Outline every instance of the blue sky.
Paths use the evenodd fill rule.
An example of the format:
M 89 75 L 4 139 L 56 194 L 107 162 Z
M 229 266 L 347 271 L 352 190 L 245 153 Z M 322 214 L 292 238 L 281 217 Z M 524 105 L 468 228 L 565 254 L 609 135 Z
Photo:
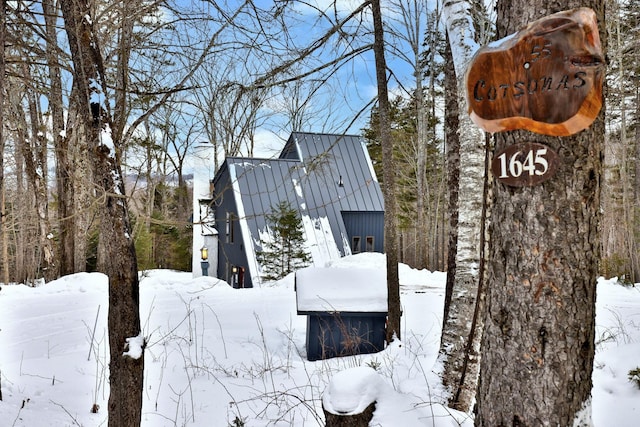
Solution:
M 350 60 L 332 75 L 325 85 L 315 92 L 313 99 L 307 106 L 307 117 L 302 127 L 292 128 L 287 122 L 286 105 L 290 98 L 290 89 L 274 91 L 261 110 L 267 119 L 258 127 L 254 139 L 256 147 L 252 156 L 269 158 L 278 154 L 292 131 L 360 134 L 369 119 L 369 109 L 377 95 L 373 51 L 367 51 Z M 288 29 L 297 48 L 302 49 L 321 37 L 333 25 L 336 15 L 341 18 L 356 9 L 362 2 L 351 0 L 339 0 L 335 2 L 327 0 L 309 0 L 308 2 L 296 1 L 288 22 Z M 390 50 L 387 55 L 387 65 L 394 71 L 389 86 L 392 95 L 402 95 L 401 86 L 409 90 L 416 86 L 412 68 L 404 61 L 393 55 Z M 334 39 L 313 58 L 313 67 L 332 59 L 347 50 L 345 38 L 338 40 Z M 366 8 L 362 16 L 362 26 L 356 30 L 360 37 L 351 41 L 356 48 L 373 42 L 370 8 Z M 274 64 L 248 59 L 240 67 L 257 78 Z M 400 17 L 398 10 L 388 8 L 395 2 L 385 1 L 383 5 L 386 23 L 397 25 Z M 392 37 L 387 32 L 386 41 L 404 53 L 409 50 L 402 40 Z M 263 8 L 271 7 L 275 2 L 257 0 L 256 5 Z M 426 26 L 426 18 L 423 15 L 419 34 L 423 36 Z M 282 57 L 277 58 L 276 64 L 281 63 L 289 52 L 282 50 Z M 240 1 L 230 0 L 226 7 L 230 10 Z M 278 40 L 263 42 L 268 45 L 275 44 L 274 49 L 279 49 Z M 423 1 L 416 1 L 419 8 L 424 6 Z M 307 83 L 319 74 L 304 79 Z M 320 17 L 319 9 L 327 15 Z M 214 171 L 210 170 L 207 174 L 213 176 Z M 318 9 L 310 6 L 312 1 Z M 233 78 L 249 77 L 241 75 Z M 405 3 L 409 0 L 397 0 Z
M 360 113 L 362 109 L 367 107 L 377 95 L 373 52 L 368 51 L 351 60 L 340 69 L 325 90 L 321 90 L 315 104 L 321 104 L 321 108 L 311 113 L 319 116 L 309 123 L 309 128 L 297 130 L 317 132 L 344 132 L 358 135 L 369 119 L 368 108 L 364 113 Z M 340 16 L 345 16 L 360 5 L 361 1 L 347 0 L 312 0 L 308 2 L 296 2 L 300 16 L 299 26 L 293 29 L 299 37 L 300 44 L 322 36 L 330 24 L 326 18 L 318 19 L 319 11 L 307 4 L 311 2 L 333 19 L 335 11 Z M 411 66 L 389 52 L 386 59 L 388 65 L 393 71 L 394 77 L 390 82 L 389 88 L 392 94 L 401 94 L 400 86 L 395 79 L 400 80 L 402 86 L 409 89 L 415 87 Z M 274 136 L 274 131 L 281 138 L 288 138 L 288 130 L 277 130 L 277 125 L 270 129 L 267 125 L 259 130 L 256 139 L 262 149 L 255 155 L 260 157 L 274 155 L 281 146 L 282 140 Z M 386 24 L 398 23 L 399 17 L 397 10 L 390 8 L 392 2 L 383 2 Z M 387 32 L 386 43 L 393 43 L 395 47 L 405 51 L 410 48 L 402 45 L 403 41 L 392 37 Z M 361 31 L 370 31 L 371 25 L 370 9 L 368 7 L 363 16 L 365 21 Z M 359 40 L 361 45 L 374 42 L 372 34 L 368 34 Z M 423 35 L 426 27 L 426 17 L 423 17 L 419 33 Z M 417 2 L 418 7 L 423 7 L 423 2 Z M 265 5 L 272 2 L 258 2 Z M 331 52 L 326 53 L 328 59 Z

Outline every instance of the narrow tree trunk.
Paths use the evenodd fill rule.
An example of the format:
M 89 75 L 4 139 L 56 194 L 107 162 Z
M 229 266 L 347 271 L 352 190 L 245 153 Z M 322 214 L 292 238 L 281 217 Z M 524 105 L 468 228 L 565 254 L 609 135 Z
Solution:
M 58 49 L 56 25 L 58 14 L 58 6 L 54 4 L 53 0 L 43 0 L 42 4 L 44 15 L 47 38 L 46 39 L 46 57 L 49 74 L 50 85 L 48 97 L 48 102 L 51 119 L 53 139 L 56 162 L 57 211 L 59 227 L 59 247 L 58 251 L 59 269 L 59 275 L 66 275 L 76 271 L 74 258 L 75 252 L 75 211 L 73 203 L 74 197 L 74 187 L 72 171 L 69 156 L 68 140 L 64 131 L 62 84 L 60 66 L 58 62 Z
M 14 254 L 10 261 L 13 265 L 11 280 L 20 283 L 27 283 L 27 279 L 35 276 L 28 271 L 28 265 L 36 263 L 34 258 L 34 251 L 29 249 L 26 241 L 26 237 L 29 233 L 28 223 L 31 217 L 31 196 L 26 189 L 24 177 L 24 162 L 19 145 L 15 143 L 13 152 L 15 160 L 16 174 L 16 197 L 8 210 L 6 205 L 5 207 L 7 215 L 12 215 L 4 218 L 10 220 L 11 232 L 13 237 L 12 243 L 15 248 L 13 252 Z M 7 112 L 14 103 L 5 101 L 5 119 L 14 120 L 14 114 Z M 8 88 L 5 81 L 5 95 L 8 101 L 12 95 L 12 91 Z M 16 212 L 20 212 L 20 221 L 12 214 Z
M 109 306 L 108 321 L 110 356 L 110 393 L 108 405 L 109 426 L 137 426 L 141 421 L 144 351 L 137 359 L 125 353 L 128 349 L 128 338 L 140 336 L 139 293 L 136 256 L 132 239 L 121 169 L 118 160 L 117 152 L 119 141 L 114 139 L 112 148 L 100 142 L 102 127 L 110 127 L 110 118 L 103 103 L 105 94 L 101 91 L 102 63 L 96 37 L 91 26 L 89 5 L 86 0 L 60 0 L 74 68 L 74 83 L 76 87 L 78 111 L 88 140 L 89 155 L 93 162 L 94 183 L 104 199 L 100 214 L 101 226 L 100 238 L 107 256 L 104 261 L 105 271 L 109 278 Z
M 4 131 L 4 118 L 5 110 L 4 106 L 5 90 L 4 84 L 5 68 L 5 52 L 6 28 L 6 0 L 0 0 L 0 230 L 2 242 L 2 283 L 9 283 L 9 268 L 8 245 L 7 213 L 5 209 L 5 190 L 4 167 L 5 146 Z
M 457 94 L 457 84 L 449 40 L 447 35 L 447 43 L 444 54 L 445 70 L 445 125 L 446 163 L 447 176 L 449 229 L 447 259 L 447 272 L 444 305 L 443 322 L 443 332 L 446 327 L 455 282 L 459 208 L 458 204 L 459 194 L 460 158 L 460 146 L 458 134 L 459 120 L 459 108 Z M 445 375 L 445 386 L 448 379 Z
M 446 178 L 442 175 L 438 190 L 434 193 L 429 191 L 428 184 L 434 186 L 435 180 L 428 181 L 425 188 L 424 203 L 428 212 L 427 218 L 430 222 L 429 226 L 425 226 L 423 237 L 427 250 L 425 267 L 430 270 L 443 270 L 443 266 L 439 264 L 444 248 L 438 246 L 445 228 L 440 213 L 443 208 L 442 203 L 447 186 L 441 185 Z M 430 119 L 434 121 L 437 116 L 436 110 L 438 95 L 436 89 L 436 76 L 439 65 L 436 60 L 436 55 L 439 45 L 439 40 L 441 36 L 439 24 L 440 16 L 439 6 L 437 2 L 435 11 L 428 13 L 427 18 L 427 31 L 430 47 L 427 67 L 431 69 L 428 90 L 430 102 Z M 425 122 L 425 151 L 430 137 L 434 142 L 438 139 L 435 121 L 431 123 L 429 131 Z M 427 158 L 425 158 L 425 181 L 427 172 Z M 436 165 L 439 160 L 433 159 L 430 165 Z M 444 157 L 441 165 L 444 170 Z M 426 110 L 422 117 L 428 116 Z M 435 209 L 429 203 L 435 205 Z
M 627 130 L 629 125 L 626 87 L 619 85 L 613 98 L 616 105 L 612 106 L 619 112 L 619 117 L 613 119 L 616 123 L 613 129 L 618 129 L 609 138 L 605 147 L 604 170 L 604 186 L 606 190 L 603 194 L 603 206 L 605 214 L 603 221 L 603 254 L 604 266 L 603 273 L 608 277 L 619 276 L 631 270 L 631 262 L 634 256 L 630 249 L 633 241 L 632 231 L 633 217 L 633 208 L 630 204 L 628 167 L 627 169 L 629 143 Z M 628 63 L 624 58 L 622 53 L 626 44 L 621 23 L 624 14 L 621 9 L 621 5 L 614 11 L 616 18 L 610 31 L 612 43 L 616 48 L 617 54 L 613 57 L 616 64 L 618 82 L 624 82 L 629 72 L 627 68 Z
M 127 98 L 129 90 L 129 60 L 131 53 L 131 45 L 133 41 L 133 28 L 135 20 L 134 16 L 136 12 L 136 2 L 126 1 L 120 1 L 118 5 L 120 11 L 121 25 L 118 31 L 118 57 L 116 73 L 118 91 L 115 91 L 114 126 L 113 132 L 116 140 L 122 141 L 127 123 L 128 111 L 128 107 Z
M 504 132 L 496 135 L 496 152 L 512 144 L 533 141 L 546 144 L 560 156 L 557 174 L 544 183 L 528 187 L 509 187 L 501 183 L 495 183 L 491 225 L 485 325 L 482 343 L 481 375 L 479 384 L 476 426 L 591 426 L 590 413 L 585 411 L 581 423 L 573 424 L 577 414 L 589 405 L 594 349 L 595 289 L 600 251 L 599 227 L 604 124 L 602 111 L 590 128 L 570 137 L 548 137 L 523 131 Z M 497 3 L 498 37 L 506 37 L 530 21 L 561 10 L 547 8 L 548 2 L 541 0 L 504 0 Z M 563 1 L 558 7 L 569 9 L 580 6 L 591 6 L 597 13 L 599 24 L 604 22 L 604 2 L 599 0 L 586 1 Z
M 93 179 L 92 163 L 85 161 L 90 157 L 86 133 L 76 100 L 78 97 L 72 89 L 66 131 L 68 150 L 68 159 L 70 166 L 70 185 L 73 185 L 72 199 L 68 202 L 73 206 L 82 206 L 84 209 L 77 209 L 72 213 L 74 226 L 71 228 L 74 253 L 73 257 L 74 263 L 73 268 L 75 272 L 87 271 L 89 258 L 96 256 L 89 252 L 91 235 L 96 228 L 99 221 L 97 213 L 100 195 L 95 194 L 92 183 Z
M 47 240 L 47 235 L 49 231 L 48 220 L 48 205 L 46 183 L 44 176 L 44 167 L 40 153 L 44 142 L 39 129 L 39 114 L 35 105 L 35 97 L 28 68 L 25 64 L 22 68 L 23 76 L 21 83 L 7 89 L 6 93 L 9 97 L 9 107 L 12 111 L 5 116 L 12 124 L 15 143 L 16 159 L 16 174 L 26 174 L 27 191 L 17 191 L 17 198 L 22 199 L 26 203 L 18 209 L 21 211 L 21 227 L 28 229 L 27 223 L 32 220 L 34 229 L 29 229 L 27 242 L 23 249 L 29 252 L 16 250 L 16 258 L 21 258 L 23 269 L 17 264 L 15 273 L 18 279 L 31 283 L 47 274 L 49 264 L 52 260 Z M 28 108 L 30 124 L 23 106 L 24 100 Z
M 460 170 L 458 183 L 457 235 L 450 238 L 450 243 L 457 242 L 455 249 L 455 267 L 448 271 L 448 285 L 445 303 L 446 309 L 440 351 L 444 366 L 443 380 L 447 387 L 450 407 L 469 412 L 477 384 L 479 339 L 483 321 L 474 322 L 474 313 L 481 308 L 478 297 L 481 236 L 483 232 L 482 216 L 485 154 L 484 145 L 484 134 L 471 121 L 464 107 L 459 111 L 458 133 Z M 465 0 L 453 0 L 443 3 L 443 15 L 447 28 L 457 86 L 457 105 L 466 107 L 466 97 L 464 79 L 467 65 L 476 48 L 473 29 L 468 24 L 473 15 L 471 3 Z M 452 226 L 450 233 L 455 232 L 457 228 Z M 450 247 L 450 256 L 454 249 Z
M 387 342 L 391 342 L 395 335 L 399 339 L 401 335 L 401 312 L 399 286 L 398 261 L 398 234 L 395 166 L 393 158 L 393 143 L 390 130 L 390 109 L 387 84 L 387 69 L 384 48 L 384 40 L 381 9 L 379 0 L 373 0 L 371 3 L 373 15 L 374 29 L 374 48 L 378 94 L 379 131 L 383 156 L 383 192 L 385 207 L 384 247 L 386 255 L 388 302 Z
M 28 64 L 23 64 L 23 76 L 25 80 L 24 90 L 29 112 L 31 135 L 24 134 L 21 142 L 22 152 L 28 179 L 34 191 L 37 225 L 37 237 L 39 258 L 38 262 L 39 268 L 38 273 L 48 282 L 57 276 L 51 237 L 50 239 L 51 228 L 48 209 L 48 181 L 47 152 L 47 142 L 42 130 L 39 105 L 36 98 L 39 94 L 35 93 L 30 69 Z M 26 118 L 25 125 L 26 131 Z
M 0 172 L 0 215 L 2 239 L 2 277 L 2 283 L 10 283 L 9 268 L 8 234 L 7 219 L 7 213 L 5 209 L 6 195 L 6 191 L 4 181 L 4 173 L 2 169 Z M 2 142 L 0 142 L 0 148 L 4 153 L 4 142 L 3 135 L 0 134 L 0 138 L 2 138 Z M 0 167 L 4 167 L 4 161 L 0 158 Z M 0 124 L 2 122 L 0 118 Z
M 424 96 L 422 84 L 422 73 L 417 71 L 415 97 L 417 121 L 417 159 L 416 182 L 417 186 L 416 205 L 415 262 L 414 267 L 420 269 L 425 268 L 427 263 L 427 247 L 428 243 L 426 201 L 427 195 L 426 169 L 427 159 L 426 112 L 424 102 Z
M 634 283 L 640 283 L 640 84 L 636 78 L 636 101 L 635 143 L 635 160 L 634 199 L 634 205 L 632 236 L 633 245 L 632 252 L 632 279 Z

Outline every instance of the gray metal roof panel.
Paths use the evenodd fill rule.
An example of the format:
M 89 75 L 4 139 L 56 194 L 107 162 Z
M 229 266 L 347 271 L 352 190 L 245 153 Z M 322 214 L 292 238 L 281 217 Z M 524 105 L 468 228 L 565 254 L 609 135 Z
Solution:
M 360 137 L 351 135 L 335 135 L 304 133 L 293 133 L 287 144 L 295 142 L 305 164 L 316 165 L 320 164 L 328 168 L 325 174 L 331 175 L 336 184 L 342 174 L 345 194 L 340 200 L 341 208 L 345 210 L 385 210 L 381 194 L 381 189 L 370 163 L 370 159 Z M 330 165 L 325 166 L 325 162 Z

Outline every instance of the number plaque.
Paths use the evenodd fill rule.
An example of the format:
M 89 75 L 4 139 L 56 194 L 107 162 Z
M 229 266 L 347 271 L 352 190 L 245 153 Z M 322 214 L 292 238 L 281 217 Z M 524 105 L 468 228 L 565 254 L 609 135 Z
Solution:
M 466 87 L 469 110 L 472 120 L 485 131 L 492 132 L 521 129 L 552 136 L 566 136 L 571 135 L 589 127 L 602 107 L 602 87 L 604 76 L 604 62 L 595 13 L 586 7 L 557 13 L 533 22 L 515 34 L 480 49 L 474 57 L 466 74 Z
M 558 164 L 558 155 L 549 147 L 540 143 L 530 142 L 515 144 L 496 154 L 492 162 L 491 169 L 494 176 L 501 182 L 507 185 L 516 187 L 531 186 L 538 184 L 547 180 L 555 174 Z

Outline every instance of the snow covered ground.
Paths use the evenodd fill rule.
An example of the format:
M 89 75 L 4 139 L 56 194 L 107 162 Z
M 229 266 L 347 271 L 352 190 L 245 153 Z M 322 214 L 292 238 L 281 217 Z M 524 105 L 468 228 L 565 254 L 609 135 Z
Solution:
M 145 378 L 143 426 L 323 426 L 321 399 L 332 377 L 339 385 L 360 383 L 379 400 L 374 420 L 384 426 L 472 426 L 472 419 L 442 405 L 442 386 L 434 371 L 440 334 L 445 273 L 413 270 L 401 264 L 400 273 L 403 310 L 403 339 L 377 354 L 309 362 L 304 357 L 306 318 L 297 315 L 292 276 L 261 289 L 233 290 L 225 283 L 209 278 L 192 279 L 191 273 L 158 270 L 147 272 L 141 282 L 141 309 L 144 334 L 149 342 L 145 355 Z M 107 280 L 104 275 L 83 273 L 69 276 L 34 289 L 20 285 L 2 286 L 0 298 L 0 426 L 106 426 L 108 390 L 106 322 L 107 304 Z M 598 281 L 597 350 L 594 373 L 593 414 L 595 427 L 638 427 L 640 416 L 640 389 L 628 380 L 628 371 L 640 366 L 640 285 L 625 288 L 610 280 Z M 380 254 L 361 254 L 336 261 L 333 266 L 351 268 L 383 268 L 385 262 Z M 96 413 L 90 412 L 94 404 L 100 406 Z

